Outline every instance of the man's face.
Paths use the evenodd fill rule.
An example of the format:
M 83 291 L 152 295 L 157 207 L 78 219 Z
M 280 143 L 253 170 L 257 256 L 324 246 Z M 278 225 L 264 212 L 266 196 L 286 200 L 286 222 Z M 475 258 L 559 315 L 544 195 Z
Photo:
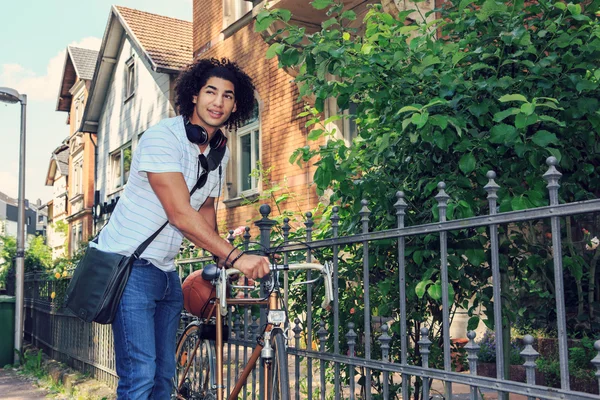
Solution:
M 198 95 L 193 97 L 193 102 L 196 106 L 194 112 L 190 117 L 190 122 L 202 126 L 210 132 L 224 125 L 229 118 L 232 112 L 236 112 L 236 106 L 234 88 L 234 84 L 230 81 L 220 78 L 212 77 L 207 80 L 206 85 L 201 88 Z

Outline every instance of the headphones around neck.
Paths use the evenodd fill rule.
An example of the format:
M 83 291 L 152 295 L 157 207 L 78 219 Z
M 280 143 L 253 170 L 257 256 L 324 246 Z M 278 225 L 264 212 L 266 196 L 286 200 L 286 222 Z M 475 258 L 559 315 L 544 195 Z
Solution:
M 205 128 L 199 125 L 193 124 L 190 122 L 188 118 L 184 116 L 184 123 L 185 127 L 186 135 L 189 141 L 195 144 L 202 145 L 207 144 L 209 135 Z M 213 136 L 209 144 L 212 149 L 222 149 L 226 146 L 227 138 L 219 128 Z

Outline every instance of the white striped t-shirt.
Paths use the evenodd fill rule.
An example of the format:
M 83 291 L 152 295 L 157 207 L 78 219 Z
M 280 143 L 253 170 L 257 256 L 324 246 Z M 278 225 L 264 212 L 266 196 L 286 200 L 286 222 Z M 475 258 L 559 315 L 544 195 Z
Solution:
M 158 198 L 151 188 L 147 176 L 147 172 L 156 173 L 181 172 L 190 191 L 202 170 L 198 162 L 200 151 L 198 145 L 191 143 L 186 136 L 183 118 L 179 116 L 163 120 L 144 133 L 133 154 L 128 182 L 106 226 L 100 231 L 98 247 L 101 251 L 113 252 L 124 255 L 130 255 L 168 219 Z M 169 223 L 142 254 L 142 258 L 146 259 L 162 270 L 171 271 L 175 269 L 174 258 L 179 251 L 183 238 L 182 233 Z M 208 180 L 204 187 L 196 190 L 191 199 L 192 208 L 198 209 L 208 197 L 219 197 L 219 168 L 209 173 Z M 222 161 L 222 179 L 223 181 L 230 154 L 227 148 Z M 208 157 L 210 145 L 203 154 Z M 221 192 L 223 186 L 221 181 Z

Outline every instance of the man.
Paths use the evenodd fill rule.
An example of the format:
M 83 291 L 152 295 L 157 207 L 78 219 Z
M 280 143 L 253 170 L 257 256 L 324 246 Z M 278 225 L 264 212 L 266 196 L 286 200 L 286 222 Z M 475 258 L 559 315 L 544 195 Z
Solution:
M 250 278 L 260 278 L 269 272 L 268 258 L 240 253 L 218 235 L 214 205 L 215 199 L 220 196 L 224 172 L 229 158 L 229 151 L 225 146 L 226 140 L 219 128 L 226 126 L 233 128 L 252 115 L 254 103 L 254 86 L 251 79 L 235 64 L 227 60 L 205 59 L 190 65 L 179 77 L 175 91 L 180 116 L 163 120 L 144 133 L 133 155 L 128 183 L 107 225 L 100 233 L 98 246 L 101 250 L 130 255 L 168 220 L 169 222 L 135 262 L 113 324 L 117 372 L 120 378 L 117 391 L 118 399 L 169 399 L 175 370 L 175 337 L 183 302 L 180 282 L 173 262 L 184 236 L 196 245 L 209 251 L 229 266 L 233 265 Z M 204 185 L 196 190 L 190 199 L 190 189 L 204 180 Z

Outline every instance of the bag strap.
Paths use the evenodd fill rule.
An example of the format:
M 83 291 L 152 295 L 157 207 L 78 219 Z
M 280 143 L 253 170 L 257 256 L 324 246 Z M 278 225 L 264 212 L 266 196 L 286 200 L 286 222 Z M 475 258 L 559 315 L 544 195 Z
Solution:
M 162 226 L 147 239 L 136 249 L 132 255 L 133 259 L 139 259 L 141 255 L 151 243 L 160 233 L 167 225 L 170 222 L 167 220 Z M 196 183 L 190 192 L 190 198 L 195 191 L 201 187 L 200 182 L 202 177 L 199 177 Z M 206 179 L 204 183 L 206 185 Z

